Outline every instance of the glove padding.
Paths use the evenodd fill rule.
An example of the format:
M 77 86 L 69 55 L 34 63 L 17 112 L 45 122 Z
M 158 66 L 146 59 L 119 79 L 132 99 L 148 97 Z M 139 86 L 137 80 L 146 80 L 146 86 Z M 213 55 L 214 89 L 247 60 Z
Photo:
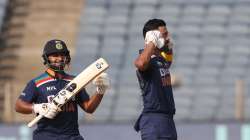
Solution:
M 154 31 L 148 31 L 146 34 L 145 38 L 145 42 L 147 45 L 150 41 L 151 42 L 159 49 L 162 49 L 165 45 L 165 40 L 162 36 L 160 31 L 156 30 L 152 30 Z
M 168 48 L 169 49 L 173 49 L 174 48 L 174 44 L 171 38 L 170 41 L 166 44 Z
M 100 75 L 96 77 L 93 81 L 93 86 L 94 84 L 97 88 L 96 90 L 98 94 L 104 94 L 106 90 L 110 87 L 110 81 L 109 77 L 107 73 L 101 73 Z
M 47 118 L 52 119 L 61 111 L 57 106 L 51 103 L 43 103 L 39 104 L 35 104 L 33 105 L 33 109 L 34 113 L 41 115 L 42 115 Z

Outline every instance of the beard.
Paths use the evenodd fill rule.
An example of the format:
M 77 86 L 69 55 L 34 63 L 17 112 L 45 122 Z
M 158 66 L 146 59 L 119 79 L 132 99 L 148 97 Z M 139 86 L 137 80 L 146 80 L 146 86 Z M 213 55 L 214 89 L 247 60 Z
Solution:
M 48 66 L 54 70 L 57 71 L 63 71 L 66 65 L 65 61 L 66 63 L 65 59 L 64 61 L 52 62 L 50 62 Z

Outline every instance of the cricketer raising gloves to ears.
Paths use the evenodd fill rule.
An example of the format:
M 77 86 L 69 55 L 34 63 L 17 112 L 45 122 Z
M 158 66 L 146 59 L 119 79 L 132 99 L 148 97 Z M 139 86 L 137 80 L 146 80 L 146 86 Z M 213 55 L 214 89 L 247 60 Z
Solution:
M 168 60 L 167 57 L 166 53 L 168 50 L 173 48 L 173 44 L 172 41 L 169 36 L 165 37 L 164 36 L 159 30 L 151 30 L 153 31 L 148 31 L 146 34 L 145 39 L 145 43 L 148 44 L 150 42 L 152 42 L 156 48 L 157 47 L 160 51 L 162 53 L 160 53 L 162 57 L 166 60 Z

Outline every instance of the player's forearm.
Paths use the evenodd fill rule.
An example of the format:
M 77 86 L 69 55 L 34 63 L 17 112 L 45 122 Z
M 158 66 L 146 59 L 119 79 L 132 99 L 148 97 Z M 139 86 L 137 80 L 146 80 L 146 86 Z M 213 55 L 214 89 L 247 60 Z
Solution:
M 84 103 L 84 108 L 87 113 L 93 113 L 99 105 L 103 97 L 103 94 L 94 94 L 90 99 L 90 100 Z
M 146 70 L 150 61 L 151 57 L 154 53 L 156 47 L 155 47 L 153 43 L 149 42 L 151 43 L 147 44 L 147 45 L 143 51 L 135 61 L 134 63 L 137 68 L 142 71 Z
M 15 107 L 16 112 L 18 112 L 24 114 L 31 114 L 33 109 L 32 108 L 32 104 L 25 102 L 20 99 L 19 98 L 16 102 Z

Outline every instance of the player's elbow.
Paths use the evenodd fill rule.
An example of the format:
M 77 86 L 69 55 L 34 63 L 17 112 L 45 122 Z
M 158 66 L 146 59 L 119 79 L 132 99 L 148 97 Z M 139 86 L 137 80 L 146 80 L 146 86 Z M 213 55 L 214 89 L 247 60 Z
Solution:
M 16 112 L 21 113 L 22 113 L 22 110 L 18 104 L 17 102 L 15 105 L 15 108 L 14 108 Z
M 85 102 L 84 102 L 82 106 L 83 110 L 87 113 L 88 113 L 92 114 L 95 110 L 96 109 L 89 104 Z
M 14 110 L 19 113 L 20 113 L 21 110 L 20 107 L 19 103 L 20 104 L 18 99 L 15 103 L 15 105 Z
M 19 99 L 18 99 L 15 104 L 15 108 L 14 108 L 16 112 L 24 114 L 28 114 L 32 113 L 32 104 L 25 102 Z
M 15 106 L 14 110 L 17 112 L 19 112 L 19 111 L 16 105 Z
M 134 63 L 135 67 L 140 70 L 143 71 L 146 69 L 146 65 L 143 61 L 139 60 L 136 60 Z
M 93 114 L 95 110 L 96 109 L 86 109 L 85 111 L 90 114 Z

